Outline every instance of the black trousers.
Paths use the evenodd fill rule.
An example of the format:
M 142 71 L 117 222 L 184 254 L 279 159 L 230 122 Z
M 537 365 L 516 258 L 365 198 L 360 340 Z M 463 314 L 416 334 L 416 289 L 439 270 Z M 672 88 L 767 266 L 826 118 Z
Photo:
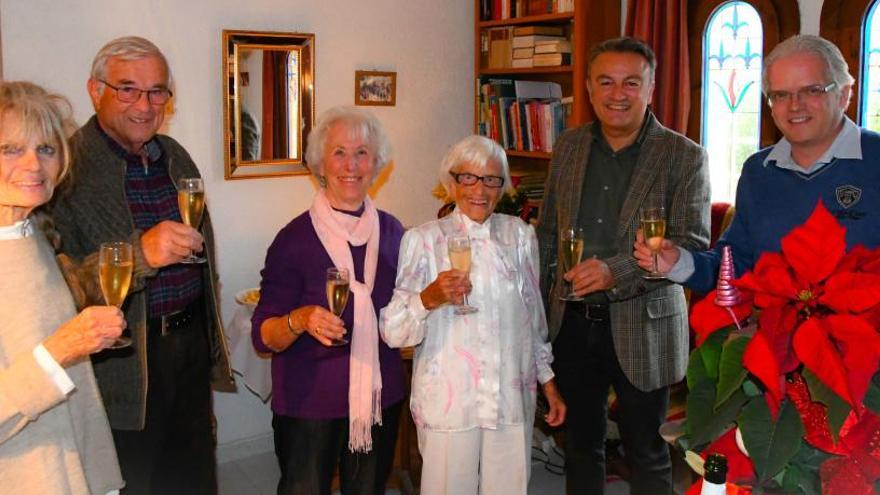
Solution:
M 163 336 L 152 328 L 148 337 L 148 387 L 145 430 L 139 431 L 113 430 L 113 436 L 126 487 L 121 493 L 125 495 L 158 494 L 164 495 L 189 494 L 217 494 L 214 422 L 210 381 L 210 354 L 204 322 L 199 310 L 187 327 L 178 329 L 173 333 Z
M 325 420 L 302 419 L 274 414 L 272 423 L 274 431 L 275 449 L 281 472 L 277 493 L 281 495 L 330 495 L 333 473 L 339 465 L 340 492 L 344 495 L 382 495 L 393 463 L 401 404 L 397 403 L 384 409 L 382 415 L 382 425 L 373 425 L 372 430 L 373 450 L 367 453 L 351 453 L 348 448 L 349 418 Z
M 571 495 L 600 495 L 604 493 L 605 475 L 605 444 L 609 386 L 614 387 L 618 404 L 615 417 L 621 436 L 625 457 L 632 471 L 630 482 L 630 493 L 634 495 L 663 495 L 672 493 L 671 462 L 668 446 L 659 435 L 658 428 L 665 420 L 669 399 L 668 387 L 648 392 L 641 391 L 631 384 L 621 369 L 614 348 L 609 320 L 588 320 L 581 314 L 567 309 L 560 332 L 553 344 L 556 379 L 561 394 L 567 404 L 565 448 L 566 462 L 566 494 Z

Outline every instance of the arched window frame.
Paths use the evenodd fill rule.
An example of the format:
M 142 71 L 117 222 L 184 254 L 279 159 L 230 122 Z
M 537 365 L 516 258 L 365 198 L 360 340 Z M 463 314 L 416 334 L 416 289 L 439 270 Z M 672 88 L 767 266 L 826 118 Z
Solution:
M 848 64 L 850 73 L 855 79 L 853 87 L 853 96 L 846 113 L 854 122 L 860 122 L 862 75 L 863 31 L 865 18 L 869 9 L 876 0 L 824 0 L 820 20 L 820 35 L 838 46 Z
M 691 100 L 687 136 L 698 142 L 701 138 L 702 112 L 703 67 L 702 62 L 704 35 L 707 23 L 713 13 L 722 4 L 731 0 L 688 0 L 688 32 L 690 52 Z M 800 17 L 797 0 L 744 0 L 757 10 L 763 22 L 764 38 L 763 52 L 765 56 L 780 42 L 800 32 Z M 772 120 L 767 102 L 762 100 L 760 142 L 760 147 L 766 147 L 776 142 L 781 137 Z

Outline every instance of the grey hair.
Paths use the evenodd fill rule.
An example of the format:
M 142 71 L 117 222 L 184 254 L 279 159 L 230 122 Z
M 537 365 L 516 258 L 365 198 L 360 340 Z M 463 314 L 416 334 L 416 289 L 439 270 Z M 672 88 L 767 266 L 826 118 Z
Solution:
M 512 183 L 506 154 L 500 145 L 494 140 L 478 135 L 471 135 L 457 142 L 447 153 L 442 161 L 439 172 L 439 179 L 446 191 L 451 197 L 454 180 L 450 173 L 453 169 L 462 164 L 467 163 L 472 165 L 478 170 L 484 170 L 490 162 L 495 162 L 501 167 L 504 180 L 504 191 L 512 194 L 514 190 Z
M 378 118 L 370 112 L 353 106 L 337 106 L 324 111 L 320 116 L 308 136 L 305 157 L 309 169 L 324 187 L 324 148 L 329 130 L 338 123 L 344 124 L 351 135 L 363 139 L 372 153 L 374 160 L 374 179 L 388 163 L 391 156 L 391 147 L 390 142 Z
M 64 96 L 48 92 L 43 88 L 27 81 L 0 81 L 0 126 L 3 130 L 4 138 L 24 142 L 29 139 L 44 140 L 58 148 L 61 168 L 56 183 L 60 183 L 71 171 L 71 155 L 68 138 L 76 128 L 72 115 L 72 108 L 69 102 Z M 18 120 L 18 129 L 10 129 L 7 121 L 10 117 Z
M 646 63 L 648 64 L 651 80 L 654 79 L 657 62 L 655 53 L 651 47 L 644 41 L 640 39 L 632 37 L 620 37 L 606 40 L 594 46 L 590 51 L 587 69 L 587 77 L 589 77 L 593 63 L 598 56 L 604 53 L 630 53 L 638 55 L 645 59 Z
M 109 60 L 115 57 L 125 61 L 139 60 L 155 56 L 161 60 L 166 69 L 168 89 L 172 86 L 172 76 L 171 69 L 165 56 L 157 46 L 145 38 L 134 36 L 127 36 L 111 40 L 100 49 L 93 60 L 90 76 L 95 81 L 105 80 L 107 76 L 107 65 Z M 102 85 L 100 91 L 104 91 Z
M 777 60 L 791 55 L 804 53 L 813 54 L 822 59 L 825 65 L 825 77 L 837 85 L 836 91 L 840 91 L 845 87 L 854 84 L 854 78 L 850 75 L 847 63 L 838 47 L 829 41 L 819 36 L 806 34 L 793 36 L 778 44 L 763 61 L 762 78 L 762 89 L 765 95 L 770 91 L 768 76 L 769 69 Z

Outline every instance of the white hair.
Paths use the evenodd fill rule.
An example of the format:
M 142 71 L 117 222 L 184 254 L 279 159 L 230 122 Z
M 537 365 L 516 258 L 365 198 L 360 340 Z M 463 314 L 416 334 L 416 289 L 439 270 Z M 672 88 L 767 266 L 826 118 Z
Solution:
M 320 116 L 308 136 L 305 157 L 309 170 L 323 184 L 324 147 L 329 130 L 338 123 L 344 124 L 350 135 L 364 140 L 373 155 L 374 161 L 374 179 L 390 160 L 391 154 L 391 147 L 390 142 L 379 120 L 371 112 L 352 106 L 337 106 L 324 111 Z
M 509 170 L 506 154 L 499 144 L 495 141 L 480 135 L 471 135 L 459 141 L 447 152 L 440 166 L 439 180 L 451 197 L 454 180 L 450 173 L 455 168 L 464 163 L 469 163 L 478 170 L 484 170 L 490 162 L 498 163 L 502 171 L 501 175 L 504 179 L 505 192 L 510 193 L 514 192 Z

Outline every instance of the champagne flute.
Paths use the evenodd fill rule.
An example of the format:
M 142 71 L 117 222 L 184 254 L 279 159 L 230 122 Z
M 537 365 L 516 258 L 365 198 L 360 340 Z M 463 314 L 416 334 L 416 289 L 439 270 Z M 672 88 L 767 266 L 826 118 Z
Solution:
M 131 281 L 133 269 L 133 253 L 131 244 L 124 242 L 101 243 L 99 254 L 99 277 L 102 294 L 107 305 L 121 307 L 127 295 Z M 124 329 L 123 334 L 108 348 L 115 349 L 131 346 L 131 337 L 124 334 L 128 331 Z
M 659 280 L 667 278 L 658 270 L 658 255 L 661 250 L 666 228 L 666 221 L 664 208 L 660 207 L 647 207 L 642 210 L 640 221 L 645 243 L 652 253 L 652 270 L 648 273 L 643 275 L 643 278 L 651 280 Z
M 337 317 L 341 317 L 349 299 L 350 289 L 350 281 L 348 268 L 327 268 L 326 285 L 326 291 L 329 310 L 334 313 Z M 336 346 L 347 345 L 350 341 L 343 337 L 338 339 L 331 339 L 331 345 Z
M 454 236 L 449 238 L 448 243 L 448 253 L 452 269 L 469 273 L 471 264 L 471 248 L 468 236 Z M 478 312 L 478 308 L 469 305 L 467 299 L 467 294 L 463 295 L 463 304 L 455 306 L 455 315 L 464 315 Z
M 559 252 L 558 256 L 562 263 L 564 272 L 568 272 L 581 261 L 584 245 L 583 231 L 579 228 L 568 228 L 561 231 L 559 237 Z M 583 298 L 575 294 L 572 283 L 568 282 L 569 289 L 567 294 L 560 297 L 561 300 L 570 301 L 583 301 Z
M 202 178 L 182 178 L 178 180 L 178 203 L 181 216 L 184 223 L 192 228 L 197 229 L 202 219 L 204 208 L 204 187 Z M 191 251 L 190 256 L 181 261 L 181 263 L 190 264 L 203 263 L 207 261 L 206 258 L 195 256 Z

